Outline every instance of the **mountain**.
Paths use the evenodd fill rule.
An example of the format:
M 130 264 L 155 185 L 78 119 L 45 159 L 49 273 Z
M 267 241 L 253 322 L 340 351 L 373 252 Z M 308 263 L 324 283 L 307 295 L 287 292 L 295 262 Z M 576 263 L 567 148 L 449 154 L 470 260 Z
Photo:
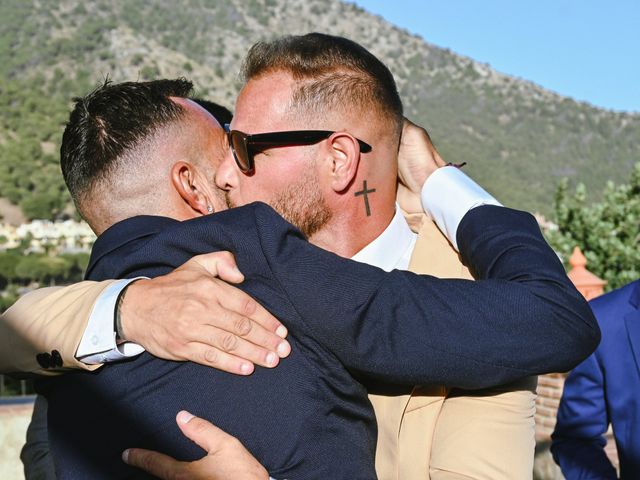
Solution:
M 640 160 L 640 115 L 604 110 L 561 96 L 526 81 L 498 73 L 490 67 L 431 44 L 354 5 L 334 0 L 127 0 L 96 0 L 91 2 L 71 0 L 4 0 L 0 5 L 0 196 L 21 207 L 27 218 L 73 215 L 59 171 L 57 155 L 61 134 L 72 97 L 86 93 L 107 77 L 117 81 L 183 76 L 193 79 L 201 96 L 232 107 L 239 85 L 237 74 L 244 53 L 254 41 L 318 30 L 351 38 L 367 47 L 388 65 L 396 77 L 404 101 L 407 116 L 427 127 L 444 158 L 469 164 L 464 169 L 508 205 L 549 214 L 557 184 L 562 177 L 585 183 L 592 192 L 600 192 L 606 180 L 625 181 L 634 163 Z

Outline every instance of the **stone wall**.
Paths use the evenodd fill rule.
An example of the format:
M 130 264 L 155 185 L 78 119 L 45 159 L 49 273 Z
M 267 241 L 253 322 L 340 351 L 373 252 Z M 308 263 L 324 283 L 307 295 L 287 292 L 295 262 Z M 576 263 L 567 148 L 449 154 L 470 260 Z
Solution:
M 566 374 L 556 373 L 552 374 L 540 376 L 538 382 L 538 397 L 536 403 L 536 440 L 541 441 L 548 441 L 555 426 L 557 412 L 562 394 Z

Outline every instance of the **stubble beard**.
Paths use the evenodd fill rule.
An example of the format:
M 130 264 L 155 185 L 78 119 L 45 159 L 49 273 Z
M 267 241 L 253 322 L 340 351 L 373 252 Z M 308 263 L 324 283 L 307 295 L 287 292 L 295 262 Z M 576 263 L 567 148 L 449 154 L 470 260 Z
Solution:
M 288 186 L 280 192 L 275 192 L 271 198 L 264 200 L 286 220 L 300 230 L 307 238 L 311 237 L 325 226 L 331 220 L 332 214 L 320 190 L 316 176 L 313 171 L 308 171 L 298 181 Z M 230 199 L 229 192 L 225 193 L 225 199 L 229 209 L 239 206 Z

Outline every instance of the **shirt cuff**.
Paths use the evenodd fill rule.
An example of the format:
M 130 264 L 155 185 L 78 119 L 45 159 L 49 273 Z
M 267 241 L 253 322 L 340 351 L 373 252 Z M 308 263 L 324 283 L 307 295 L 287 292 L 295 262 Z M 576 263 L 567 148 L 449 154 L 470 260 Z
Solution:
M 446 166 L 438 169 L 428 177 L 422 189 L 421 198 L 424 211 L 432 218 L 454 247 L 458 250 L 456 236 L 458 227 L 463 218 L 471 209 L 483 205 L 491 205 L 502 206 L 497 200 L 458 168 L 453 166 Z
M 132 342 L 126 342 L 116 345 L 116 333 L 114 329 L 114 322 L 117 302 L 119 295 L 125 287 L 135 280 L 147 277 L 139 277 L 133 279 L 119 280 L 110 285 L 98 298 L 93 308 L 86 328 L 76 353 L 76 359 L 86 364 L 97 364 L 113 362 L 136 356 L 145 351 L 142 346 Z

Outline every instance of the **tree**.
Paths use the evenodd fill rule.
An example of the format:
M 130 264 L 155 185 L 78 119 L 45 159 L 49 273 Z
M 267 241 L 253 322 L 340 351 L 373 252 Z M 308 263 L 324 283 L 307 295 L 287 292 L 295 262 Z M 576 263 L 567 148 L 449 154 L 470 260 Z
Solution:
M 22 199 L 19 203 L 19 205 L 26 216 L 31 219 L 50 219 L 60 212 L 62 205 L 63 196 L 54 192 L 40 192 L 38 193 L 34 193 L 29 196 Z
M 4 312 L 6 310 L 10 307 L 16 302 L 18 298 L 17 295 L 10 293 L 9 293 L 4 292 L 0 293 L 0 313 Z
M 605 188 L 602 201 L 588 205 L 586 187 L 582 184 L 577 185 L 574 194 L 569 194 L 566 179 L 561 183 L 556 194 L 555 205 L 555 221 L 558 225 L 558 230 L 546 232 L 549 242 L 566 262 L 574 247 L 579 246 L 587 257 L 589 270 L 608 282 L 608 289 L 616 288 L 640 278 L 640 163 L 637 163 L 632 171 L 629 183 L 616 186 L 610 181 Z
M 0 289 L 3 289 L 7 287 L 7 285 L 14 281 L 16 277 L 15 267 L 22 257 L 16 253 L 10 252 L 0 252 Z
M 15 268 L 16 276 L 28 282 L 35 281 L 40 283 L 49 282 L 52 284 L 62 281 L 68 278 L 73 265 L 63 258 L 57 257 L 51 257 L 44 255 L 28 255 L 21 258 Z
M 89 253 L 79 252 L 81 253 L 68 254 L 70 253 L 59 255 L 69 266 L 65 280 L 73 281 L 74 282 L 83 280 L 84 273 L 89 263 L 90 257 Z
M 28 255 L 21 258 L 15 268 L 16 276 L 24 281 L 29 282 L 35 281 L 42 282 L 49 272 L 46 265 L 40 261 L 41 256 L 31 254 L 33 255 Z

